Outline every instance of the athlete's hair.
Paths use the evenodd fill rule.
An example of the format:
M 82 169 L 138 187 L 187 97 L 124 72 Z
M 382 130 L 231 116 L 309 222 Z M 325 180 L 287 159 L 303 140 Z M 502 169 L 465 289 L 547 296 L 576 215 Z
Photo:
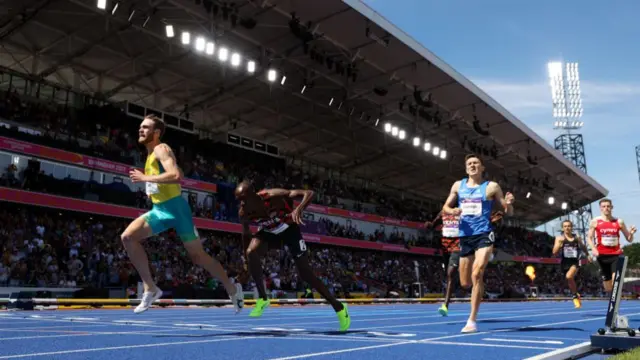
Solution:
M 474 158 L 478 159 L 481 165 L 484 165 L 483 162 L 482 158 L 476 154 L 469 154 L 465 156 L 465 164 L 469 159 Z
M 160 132 L 160 139 L 164 135 L 166 127 L 165 123 L 161 118 L 154 114 L 150 114 L 146 116 L 145 115 L 145 119 L 148 119 L 154 122 L 154 130 L 159 130 Z
M 599 205 L 602 205 L 604 203 L 610 203 L 608 204 L 612 205 L 612 200 L 608 199 L 609 198 L 604 198 L 599 201 Z
M 566 219 L 566 220 L 563 221 L 562 224 L 563 225 L 568 222 L 569 223 L 573 226 L 573 224 L 571 220 Z

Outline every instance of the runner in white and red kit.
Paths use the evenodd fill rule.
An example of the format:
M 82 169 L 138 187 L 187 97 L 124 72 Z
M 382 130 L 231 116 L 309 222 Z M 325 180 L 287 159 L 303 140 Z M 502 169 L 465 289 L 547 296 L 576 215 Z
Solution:
M 602 199 L 599 203 L 601 215 L 593 219 L 590 224 L 588 235 L 588 240 L 592 251 L 592 255 L 596 258 L 601 270 L 605 292 L 611 293 L 612 289 L 616 264 L 618 257 L 623 253 L 620 244 L 620 232 L 622 232 L 629 243 L 633 242 L 634 235 L 637 230 L 635 226 L 631 226 L 628 230 L 623 220 L 612 216 L 613 205 L 611 199 Z

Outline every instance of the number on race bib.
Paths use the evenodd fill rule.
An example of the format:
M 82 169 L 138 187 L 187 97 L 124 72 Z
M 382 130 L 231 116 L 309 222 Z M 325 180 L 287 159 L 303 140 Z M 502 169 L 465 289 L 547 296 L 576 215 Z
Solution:
M 299 241 L 299 246 L 301 251 L 306 251 L 307 249 L 305 241 L 302 239 L 300 240 Z
M 146 194 L 149 195 L 153 195 L 159 193 L 158 183 L 152 183 L 148 182 L 145 184 L 146 188 Z
M 564 250 L 564 257 L 569 258 L 577 258 L 577 250 L 574 248 L 569 247 L 565 247 Z
M 462 215 L 465 216 L 480 216 L 482 213 L 482 203 L 481 199 L 468 199 L 463 201 L 461 205 Z
M 602 236 L 602 245 L 611 247 L 616 246 L 618 245 L 619 239 L 617 236 Z

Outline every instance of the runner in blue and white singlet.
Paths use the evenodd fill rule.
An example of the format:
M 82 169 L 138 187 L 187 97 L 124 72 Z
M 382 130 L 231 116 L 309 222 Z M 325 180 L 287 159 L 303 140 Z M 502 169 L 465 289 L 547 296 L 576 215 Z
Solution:
M 459 236 L 461 239 L 461 248 L 460 257 L 471 256 L 477 250 L 483 247 L 492 246 L 494 242 L 495 238 L 492 231 L 491 220 L 491 214 L 494 201 L 491 199 L 487 199 L 487 188 L 489 181 L 482 182 L 480 186 L 472 187 L 467 186 L 468 178 L 464 178 L 460 182 L 458 190 L 458 208 L 461 210 L 459 228 Z
M 484 292 L 484 272 L 493 254 L 493 247 L 495 239 L 491 224 L 491 214 L 494 203 L 498 203 L 508 216 L 513 213 L 512 205 L 515 200 L 514 196 L 509 193 L 503 194 L 502 190 L 496 182 L 483 180 L 484 165 L 481 159 L 475 155 L 467 155 L 465 159 L 465 169 L 468 177 L 454 183 L 443 207 L 443 212 L 449 215 L 460 216 L 459 230 L 460 244 L 460 259 L 459 272 L 461 286 L 467 288 L 472 287 L 471 304 L 471 312 L 466 325 L 462 330 L 463 334 L 477 331 L 476 319 Z

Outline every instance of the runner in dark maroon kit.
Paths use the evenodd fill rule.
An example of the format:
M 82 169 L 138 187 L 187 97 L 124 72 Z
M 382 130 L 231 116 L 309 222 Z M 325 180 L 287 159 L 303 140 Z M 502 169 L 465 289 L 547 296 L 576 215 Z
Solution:
M 256 300 L 256 306 L 249 316 L 259 317 L 270 304 L 263 281 L 263 270 L 261 264 L 261 259 L 265 254 L 268 248 L 268 242 L 286 245 L 294 259 L 300 275 L 301 279 L 309 284 L 316 290 L 330 303 L 336 312 L 340 323 L 340 331 L 347 331 L 350 326 L 350 319 L 346 304 L 338 301 L 315 274 L 307 256 L 308 251 L 299 226 L 302 222 L 302 213 L 313 197 L 313 191 L 305 190 L 270 189 L 256 192 L 253 184 L 247 181 L 243 181 L 235 188 L 235 196 L 240 202 L 239 216 L 243 227 L 243 245 L 246 249 L 248 268 L 255 282 L 260 298 Z M 298 207 L 294 207 L 293 198 L 303 196 L 303 200 Z M 250 228 L 251 223 L 257 225 L 258 229 L 254 235 Z

